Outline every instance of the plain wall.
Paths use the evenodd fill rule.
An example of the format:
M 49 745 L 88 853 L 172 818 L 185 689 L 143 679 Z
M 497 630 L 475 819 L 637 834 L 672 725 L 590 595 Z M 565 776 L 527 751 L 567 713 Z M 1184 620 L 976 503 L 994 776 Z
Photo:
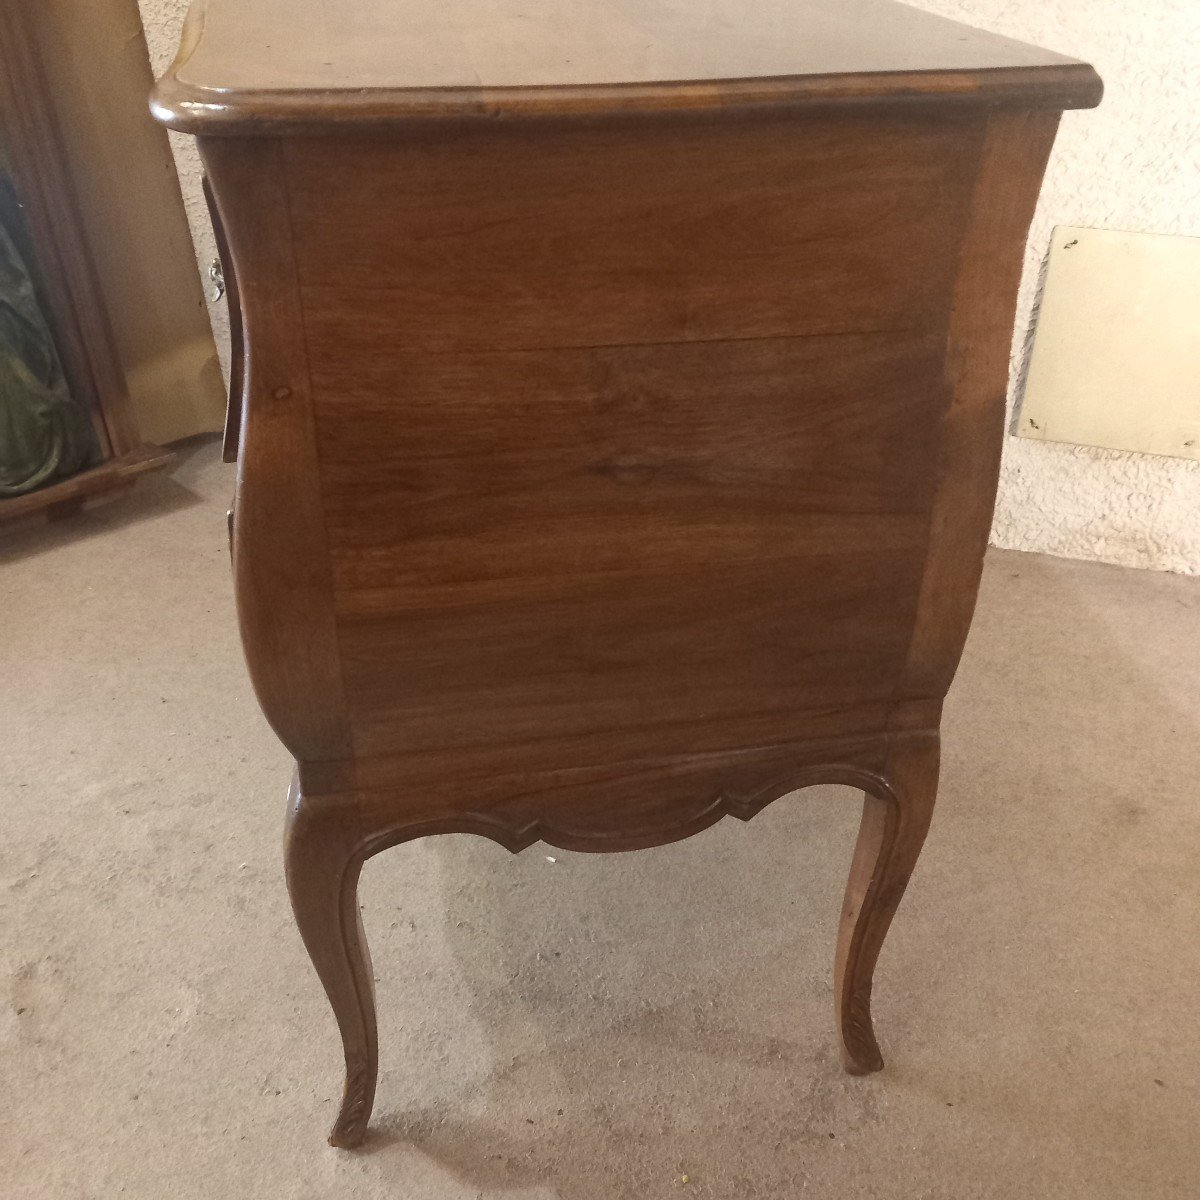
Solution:
M 1026 346 L 1033 326 L 1039 271 L 1055 224 L 1200 235 L 1200 0 L 1025 0 L 913 0 L 915 6 L 1093 62 L 1106 81 L 1106 97 L 1100 110 L 1066 114 L 1031 233 L 1015 333 L 1011 403 L 1017 402 Z M 1186 573 L 1200 573 L 1200 462 L 1031 441 L 1008 437 L 992 540 L 1002 547 Z M 140 0 L 155 69 L 161 71 L 172 59 L 187 0 Z M 215 252 L 199 189 L 199 163 L 188 140 L 172 136 L 200 261 L 205 268 Z M 211 308 L 220 346 L 227 346 L 227 316 L 222 305 Z
M 191 229 L 197 263 L 204 282 L 208 312 L 224 372 L 228 378 L 229 351 L 229 316 L 224 300 L 214 301 L 208 273 L 210 266 L 217 257 L 216 245 L 202 189 L 202 167 L 193 139 L 170 131 L 169 137 L 181 185 L 188 223 Z M 145 32 L 145 39 L 154 76 L 161 75 L 174 58 L 189 0 L 139 0 Z
M 1019 403 L 1021 376 L 1035 319 L 1039 276 L 1055 224 L 1200 236 L 1200 0 L 911 0 L 914 6 L 1090 61 L 1105 79 L 1106 95 L 1099 109 L 1065 114 L 1030 236 L 1015 335 L 1010 403 Z M 1002 547 L 1200 575 L 1200 463 L 1183 459 L 1007 438 L 992 542 Z

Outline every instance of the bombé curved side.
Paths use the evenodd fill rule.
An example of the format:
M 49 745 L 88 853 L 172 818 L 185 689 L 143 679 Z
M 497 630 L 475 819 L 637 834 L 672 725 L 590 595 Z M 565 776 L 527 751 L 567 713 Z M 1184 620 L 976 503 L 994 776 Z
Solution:
M 320 495 L 316 442 L 305 340 L 281 150 L 276 142 L 202 138 L 200 149 L 227 245 L 227 255 L 240 288 L 239 304 L 243 330 L 242 395 L 231 540 L 237 608 L 246 661 L 259 703 L 279 738 L 298 761 L 350 760 L 352 750 L 337 643 L 330 556 Z
M 930 534 L 915 624 L 905 666 L 894 696 L 891 728 L 927 728 L 934 724 L 928 703 L 940 705 L 954 679 L 974 612 L 995 504 L 1003 443 L 1010 356 L 1017 299 L 1028 232 L 1061 114 L 1056 112 L 1000 112 L 988 118 L 964 223 L 948 323 L 945 363 L 948 405 L 941 419 L 939 483 L 930 518 Z

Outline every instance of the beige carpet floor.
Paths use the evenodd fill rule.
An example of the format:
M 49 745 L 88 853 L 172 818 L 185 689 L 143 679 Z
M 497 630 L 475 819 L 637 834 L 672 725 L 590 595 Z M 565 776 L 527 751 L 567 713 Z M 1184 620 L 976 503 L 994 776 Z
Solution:
M 336 1030 L 291 921 L 281 874 L 280 835 L 289 763 L 259 715 L 244 675 L 231 608 L 223 521 L 232 475 L 209 442 L 193 448 L 176 473 L 84 518 L 9 535 L 0 548 L 0 981 L 0 1196 L 167 1200 L 402 1197 L 406 1200 L 622 1200 L 626 1198 L 1194 1198 L 1200 1195 L 1200 581 L 1010 553 L 990 554 L 976 625 L 946 713 L 944 782 L 933 831 L 877 972 L 876 1015 L 888 1068 L 864 1080 L 840 1072 L 831 1031 L 831 963 L 835 925 L 859 807 L 855 793 L 827 787 L 784 799 L 747 826 L 732 821 L 665 850 L 593 858 L 536 847 L 516 858 L 486 841 L 447 837 L 394 850 L 368 865 L 362 894 L 379 985 L 383 1069 L 371 1139 L 358 1154 L 324 1144 L 340 1083 Z

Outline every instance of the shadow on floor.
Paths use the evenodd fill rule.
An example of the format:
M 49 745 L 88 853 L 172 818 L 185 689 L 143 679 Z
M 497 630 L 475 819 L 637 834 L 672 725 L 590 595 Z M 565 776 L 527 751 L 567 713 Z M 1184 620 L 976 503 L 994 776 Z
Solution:
M 1140 1180 L 1143 1195 L 1163 1195 L 1196 1158 L 1189 1121 L 1162 1114 L 1167 1091 L 1195 1086 L 1179 1056 L 1178 1020 L 1162 997 L 1189 994 L 1195 957 L 1173 953 L 1191 935 L 1192 863 L 1200 822 L 1182 789 L 1200 773 L 1196 712 L 1180 710 L 1150 662 L 1136 660 L 1143 639 L 1123 621 L 1121 576 L 1135 574 L 1014 554 L 993 554 L 963 672 L 947 710 L 942 788 L 933 832 L 877 972 L 876 1019 L 889 1067 L 870 1079 L 849 1079 L 838 1066 L 831 1019 L 833 934 L 859 810 L 854 792 L 821 787 L 780 800 L 745 829 L 730 820 L 680 845 L 633 855 L 591 857 L 534 847 L 515 861 L 497 847 L 468 838 L 438 839 L 446 933 L 491 1063 L 470 1091 L 428 1109 L 404 1109 L 405 1072 L 388 1065 L 386 1012 L 379 1105 L 364 1154 L 385 1157 L 404 1146 L 431 1157 L 467 1189 L 583 1200 L 664 1194 L 673 1187 L 697 1196 L 792 1196 L 810 1184 L 822 1195 L 1013 1195 L 1040 1179 L 1054 1195 L 1123 1195 L 1121 1179 Z M 1101 602 L 1072 584 L 1081 571 L 1102 573 Z M 396 966 L 376 957 L 380 977 Z
M 140 476 L 130 487 L 105 495 L 101 501 L 71 516 L 52 520 L 34 516 L 9 528 L 0 527 L 0 565 L 52 552 L 64 546 L 118 531 L 145 521 L 161 518 L 204 502 L 204 498 L 188 487 L 191 459 L 217 439 L 212 435 L 202 435 L 172 445 L 178 460 L 165 470 Z

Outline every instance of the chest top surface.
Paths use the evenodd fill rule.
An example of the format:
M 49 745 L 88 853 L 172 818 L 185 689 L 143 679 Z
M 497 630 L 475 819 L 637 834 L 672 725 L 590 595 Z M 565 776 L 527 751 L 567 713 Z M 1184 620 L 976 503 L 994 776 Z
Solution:
M 260 118 L 313 115 L 319 102 L 359 116 L 411 116 L 488 105 L 489 116 L 516 107 L 609 109 L 636 96 L 641 107 L 715 106 L 753 95 L 758 101 L 802 96 L 906 98 L 920 92 L 986 94 L 999 89 L 1064 93 L 1046 103 L 1078 108 L 1099 100 L 1095 72 L 1076 60 L 942 18 L 889 0 L 538 0 L 194 0 L 178 58 L 158 89 L 158 117 L 181 128 L 258 106 Z M 768 96 L 752 84 L 771 81 Z

